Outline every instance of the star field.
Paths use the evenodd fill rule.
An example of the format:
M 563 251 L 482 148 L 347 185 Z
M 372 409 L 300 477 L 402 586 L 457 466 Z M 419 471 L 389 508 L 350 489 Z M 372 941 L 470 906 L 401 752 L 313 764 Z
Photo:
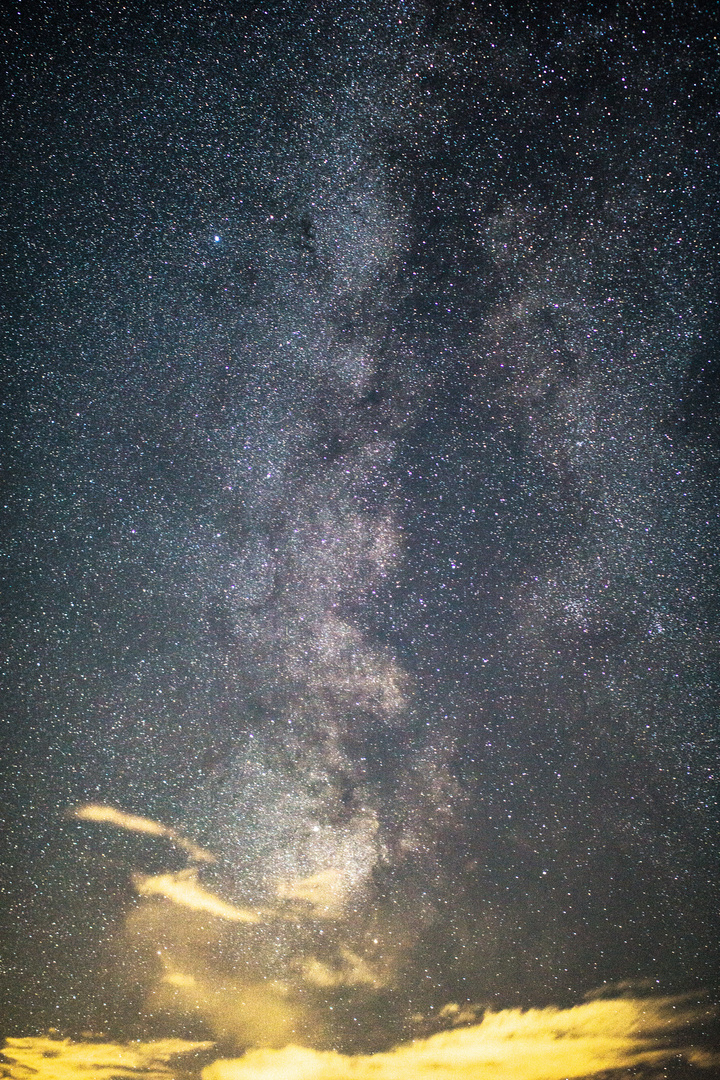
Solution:
M 3 497 L 5 870 L 1 884 L 5 1035 L 99 1031 L 115 1038 L 220 1039 L 227 1048 L 305 1046 L 369 1054 L 436 1028 L 421 1026 L 445 1006 L 571 1007 L 596 988 L 623 983 L 673 994 L 718 986 L 718 233 L 718 35 L 699 5 L 683 20 L 672 8 L 388 3 L 287 3 L 269 5 L 199 3 L 90 9 L 38 3 L 4 25 L 3 183 L 6 478 Z M 73 813 L 78 806 L 118 808 L 123 817 Z

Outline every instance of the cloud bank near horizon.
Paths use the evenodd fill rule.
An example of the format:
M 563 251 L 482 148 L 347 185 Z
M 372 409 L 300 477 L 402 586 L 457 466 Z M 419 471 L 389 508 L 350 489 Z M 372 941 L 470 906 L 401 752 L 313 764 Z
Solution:
M 197 1056 L 210 1050 L 213 1044 L 176 1040 L 121 1045 L 102 1042 L 75 1042 L 44 1037 L 8 1040 L 3 1050 L 4 1074 L 9 1080 L 70 1080 L 91 1076 L 96 1080 L 130 1076 L 153 1080 L 164 1080 L 183 1068 L 183 1075 L 209 1080 L 423 1080 L 567 1080 L 572 1078 L 621 1075 L 628 1070 L 664 1064 L 679 1057 L 700 1070 L 720 1066 L 720 1056 L 687 1043 L 687 1028 L 709 1012 L 678 997 L 646 998 L 621 998 L 594 1000 L 571 1008 L 511 1009 L 486 1013 L 477 1025 L 458 1027 L 398 1046 L 388 1052 L 366 1055 L 321 1051 L 293 1044 L 273 1049 L 252 1049 L 237 1059 L 218 1059 L 203 1067 Z

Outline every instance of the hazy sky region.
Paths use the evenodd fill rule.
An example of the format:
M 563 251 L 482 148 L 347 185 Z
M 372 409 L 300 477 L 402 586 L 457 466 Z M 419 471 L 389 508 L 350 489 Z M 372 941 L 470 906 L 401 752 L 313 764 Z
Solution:
M 3 527 L 3 816 L 0 921 L 0 1075 L 292 1080 L 547 1080 L 673 1067 L 706 1078 L 719 1066 L 720 881 L 718 792 L 720 607 L 720 226 L 720 25 L 711 5 L 474 3 L 470 0 L 297 0 L 91 4 L 36 0 L 3 19 L 2 173 Z

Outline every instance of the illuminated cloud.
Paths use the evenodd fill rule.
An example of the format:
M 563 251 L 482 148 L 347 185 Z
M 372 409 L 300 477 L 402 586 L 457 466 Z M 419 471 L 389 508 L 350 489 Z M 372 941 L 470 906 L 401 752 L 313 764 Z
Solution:
M 170 1080 L 178 1075 L 177 1066 L 170 1064 L 182 1056 L 208 1050 L 214 1044 L 207 1042 L 191 1042 L 180 1039 L 168 1039 L 146 1043 L 134 1042 L 123 1044 L 104 1042 L 77 1042 L 43 1036 L 24 1038 L 9 1038 L 2 1049 L 3 1062 L 0 1066 L 0 1075 L 16 1080 L 122 1080 L 129 1078 L 139 1080 Z
M 304 960 L 301 967 L 304 980 L 311 986 L 328 989 L 344 986 L 366 986 L 376 990 L 387 984 L 387 975 L 376 970 L 366 961 L 347 947 L 341 947 L 339 951 L 339 961 L 332 965 L 321 961 L 314 957 Z
M 330 918 L 341 910 L 348 891 L 345 877 L 339 870 L 331 868 L 306 877 L 287 882 L 280 882 L 276 888 L 277 898 L 283 900 L 297 900 L 310 905 L 315 916 L 322 915 Z
M 684 1026 L 699 1019 L 702 1011 L 690 1009 L 679 998 L 597 1000 L 570 1009 L 510 1010 L 488 1014 L 475 1026 L 450 1030 L 373 1055 L 344 1055 L 285 1043 L 293 1028 L 292 1016 L 284 1011 L 280 992 L 273 996 L 269 986 L 239 987 L 201 985 L 193 978 L 170 973 L 165 983 L 203 999 L 205 1009 L 214 1001 L 216 1026 L 247 1040 L 256 1025 L 266 1049 L 252 1050 L 239 1059 L 214 1061 L 201 1070 L 202 1080 L 570 1080 L 611 1075 L 644 1066 L 661 1066 L 679 1055 L 698 1070 L 720 1066 L 720 1056 L 692 1046 L 683 1046 L 680 1037 Z M 170 1039 L 143 1043 L 77 1042 L 44 1036 L 8 1039 L 2 1050 L 2 1075 L 13 1080 L 165 1080 L 182 1075 L 197 1075 L 197 1054 L 206 1060 L 213 1043 Z M 457 1019 L 461 1007 L 451 1006 L 443 1010 L 448 1019 Z
M 162 977 L 162 982 L 172 987 L 187 990 L 196 990 L 198 986 L 198 981 L 193 975 L 189 975 L 179 972 L 171 972 Z
M 72 817 L 83 820 L 112 825 L 129 831 L 138 832 L 167 839 L 187 853 L 193 861 L 213 863 L 218 861 L 213 854 L 183 837 L 171 828 L 147 818 L 125 812 L 103 804 L 86 804 L 69 812 Z
M 703 1051 L 682 1048 L 667 1039 L 698 1016 L 674 998 L 656 999 L 622 999 L 595 1001 L 569 1009 L 511 1010 L 486 1014 L 481 1023 L 468 1028 L 457 1028 L 374 1055 L 345 1055 L 290 1045 L 281 1050 L 255 1050 L 236 1060 L 217 1060 L 202 1071 L 202 1080 L 570 1080 L 648 1064 L 660 1064 L 682 1053 L 694 1066 L 709 1067 L 719 1063 Z
M 177 872 L 154 875 L 133 874 L 132 879 L 136 892 L 145 897 L 160 896 L 178 905 L 209 914 L 229 922 L 258 923 L 277 918 L 289 918 L 294 922 L 300 914 L 296 908 L 285 910 L 243 908 L 225 901 L 199 883 L 196 868 L 191 867 Z M 345 876 L 339 871 L 329 869 L 305 878 L 279 883 L 276 889 L 276 897 L 282 901 L 298 901 L 307 907 L 307 916 L 329 918 L 339 915 L 348 890 Z
M 193 867 L 179 872 L 155 875 L 134 874 L 132 879 L 136 891 L 143 896 L 158 896 L 166 899 L 177 905 L 208 914 L 227 921 L 245 923 L 258 923 L 264 920 L 261 911 L 239 907 L 223 900 L 197 882 L 197 873 Z
M 618 997 L 596 999 L 563 1011 L 555 1008 L 485 1012 L 468 1004 L 448 1004 L 436 1015 L 451 1028 L 382 1053 L 349 1055 L 316 1047 L 336 1046 L 337 1022 L 330 1010 L 334 995 L 357 995 L 362 1002 L 393 979 L 387 958 L 377 966 L 343 938 L 348 928 L 341 920 L 349 895 L 364 881 L 367 852 L 375 851 L 377 824 L 373 815 L 361 812 L 331 844 L 323 826 L 312 832 L 319 869 L 274 881 L 275 904 L 250 909 L 226 901 L 199 882 L 197 866 L 174 873 L 132 876 L 136 892 L 148 900 L 128 913 L 128 925 L 155 960 L 155 976 L 145 1004 L 152 1011 L 202 1019 L 218 1037 L 248 1051 L 240 1058 L 216 1061 L 202 1069 L 202 1080 L 574 1080 L 637 1067 L 661 1065 L 680 1053 L 697 1068 L 716 1066 L 720 1060 L 693 1047 L 683 1047 L 682 1028 L 703 1014 L 682 999 L 639 997 L 637 985 L 615 987 Z M 38 1040 L 14 1040 L 5 1054 L 11 1064 L 10 1078 L 90 1076 L 99 1080 L 129 1076 L 170 1077 L 165 1058 L 148 1058 L 144 1045 L 77 1044 L 48 1039 L 54 1058 L 48 1059 Z M 91 805 L 75 812 L 80 819 L 106 821 L 153 835 L 176 835 L 155 822 Z M 314 938 L 318 919 L 337 920 L 323 925 L 321 938 Z M 35 1059 L 54 1063 L 50 1071 L 35 1068 Z M 259 932 L 239 931 L 242 926 L 261 927 Z M 230 946 L 227 963 L 220 942 Z M 137 1057 L 118 1058 L 127 1051 Z M 198 918 L 210 915 L 217 923 Z
M 230 1039 L 238 1045 L 279 1048 L 305 1039 L 307 1032 L 307 1017 L 298 1002 L 292 999 L 287 986 L 278 980 L 262 979 L 252 981 L 233 978 L 229 973 L 208 970 L 191 974 L 171 969 L 160 980 L 147 1001 L 151 1009 L 187 1015 L 201 1015 L 214 1033 L 224 1040 Z

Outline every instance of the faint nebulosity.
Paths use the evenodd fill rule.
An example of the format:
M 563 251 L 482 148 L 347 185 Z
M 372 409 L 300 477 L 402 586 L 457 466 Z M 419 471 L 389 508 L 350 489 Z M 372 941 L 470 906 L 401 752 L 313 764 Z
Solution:
M 343 1072 L 343 1055 L 372 1055 L 413 1039 L 465 1022 L 490 1038 L 491 1010 L 573 1008 L 598 987 L 622 985 L 628 1025 L 660 1030 L 664 1003 L 629 1016 L 644 995 L 713 992 L 718 977 L 718 465 L 718 33 L 707 13 L 641 6 L 305 1 L 139 4 L 99 9 L 40 2 L 3 23 L 7 85 L 3 104 L 4 606 L 3 1036 L 108 1036 L 120 1067 L 165 1077 L 175 1050 L 261 1055 L 207 1066 L 206 1077 L 261 1076 L 262 1053 L 283 1052 L 288 1076 Z M 617 1049 L 616 1067 L 647 1064 L 651 1043 Z M 132 1063 L 120 1043 L 154 1038 Z M 563 1057 L 557 1075 L 582 1075 Z

